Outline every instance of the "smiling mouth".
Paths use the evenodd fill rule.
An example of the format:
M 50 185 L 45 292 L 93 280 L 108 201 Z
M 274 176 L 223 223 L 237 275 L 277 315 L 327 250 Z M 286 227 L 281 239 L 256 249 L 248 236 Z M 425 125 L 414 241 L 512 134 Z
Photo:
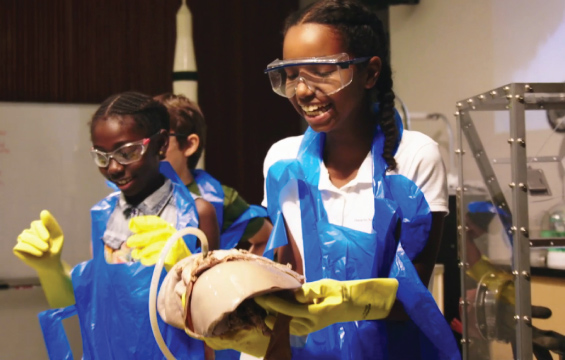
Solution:
M 308 116 L 318 116 L 326 112 L 331 108 L 331 104 L 327 103 L 329 104 L 306 105 L 300 105 L 304 113 Z
M 116 185 L 121 186 L 125 185 L 132 181 L 132 178 L 130 177 L 128 178 L 127 178 L 116 180 L 112 180 Z

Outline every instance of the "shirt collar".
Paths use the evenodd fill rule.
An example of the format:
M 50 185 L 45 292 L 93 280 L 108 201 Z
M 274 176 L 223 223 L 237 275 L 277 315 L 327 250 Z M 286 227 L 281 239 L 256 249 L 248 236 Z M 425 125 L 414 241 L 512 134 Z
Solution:
M 163 185 L 150 195 L 142 202 L 135 207 L 128 204 L 122 192 L 118 201 L 118 206 L 122 209 L 126 219 L 134 216 L 143 215 L 159 215 L 168 203 L 173 193 L 172 184 L 170 179 L 166 179 Z
M 371 152 L 369 151 L 366 157 L 363 161 L 359 169 L 355 178 L 341 188 L 342 191 L 347 188 L 354 187 L 359 184 L 372 184 L 373 174 L 373 164 Z M 323 161 L 321 161 L 320 168 L 320 176 L 318 189 L 322 190 L 339 190 L 330 181 L 329 173 Z

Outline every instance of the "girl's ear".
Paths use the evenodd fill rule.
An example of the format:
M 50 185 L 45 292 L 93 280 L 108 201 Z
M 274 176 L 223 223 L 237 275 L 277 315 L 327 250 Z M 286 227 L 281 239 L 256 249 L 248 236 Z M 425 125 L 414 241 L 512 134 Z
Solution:
M 200 140 L 198 135 L 196 134 L 191 134 L 186 137 L 187 142 L 183 149 L 183 153 L 186 158 L 188 158 L 194 154 L 198 149 L 200 144 Z
M 365 84 L 365 88 L 368 89 L 374 87 L 378 79 L 381 70 L 382 64 L 381 60 L 378 56 L 373 56 L 369 61 L 367 66 L 366 68 L 367 72 L 367 76 Z
M 157 136 L 158 138 L 158 153 L 160 161 L 165 159 L 169 143 L 169 135 L 167 131 L 163 129 L 162 128 Z

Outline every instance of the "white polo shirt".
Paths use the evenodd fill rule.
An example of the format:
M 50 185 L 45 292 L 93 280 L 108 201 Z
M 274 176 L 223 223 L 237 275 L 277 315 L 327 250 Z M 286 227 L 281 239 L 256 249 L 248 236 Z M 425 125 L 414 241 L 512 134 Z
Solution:
M 386 174 L 400 174 L 412 180 L 422 191 L 430 207 L 432 212 L 448 212 L 448 197 L 446 171 L 439 151 L 438 144 L 425 134 L 419 132 L 404 130 L 395 159 L 397 163 L 397 169 Z M 374 214 L 374 205 L 372 189 L 373 163 L 371 151 L 361 165 L 355 178 L 339 189 L 331 183 L 327 168 L 321 162 L 319 185 L 324 206 L 330 223 L 369 233 L 372 233 L 372 221 Z M 279 196 L 284 217 L 304 260 L 300 208 L 298 200 L 298 189 L 295 182 L 291 182 L 284 187 Z M 271 165 L 280 160 L 296 158 L 303 135 L 280 140 L 269 149 L 264 161 L 264 173 L 265 179 Z M 267 196 L 266 191 L 261 205 L 267 207 Z

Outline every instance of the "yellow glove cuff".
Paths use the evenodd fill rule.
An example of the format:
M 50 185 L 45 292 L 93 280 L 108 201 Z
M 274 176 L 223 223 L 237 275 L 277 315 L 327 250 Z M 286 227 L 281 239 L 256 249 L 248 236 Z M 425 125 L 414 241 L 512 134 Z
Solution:
M 75 303 L 74 292 L 69 272 L 65 268 L 65 264 L 62 263 L 57 267 L 36 269 L 37 273 L 48 303 L 49 303 L 50 307 L 55 308 L 67 307 Z

